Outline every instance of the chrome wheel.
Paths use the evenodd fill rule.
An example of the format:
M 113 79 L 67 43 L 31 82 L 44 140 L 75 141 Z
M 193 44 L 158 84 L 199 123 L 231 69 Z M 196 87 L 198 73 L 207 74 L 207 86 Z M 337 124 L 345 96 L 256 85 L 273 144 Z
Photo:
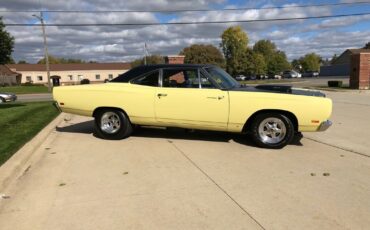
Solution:
M 119 131 L 121 127 L 121 121 L 119 115 L 114 112 L 105 112 L 101 117 L 100 127 L 102 131 L 109 134 L 113 134 Z
M 259 125 L 258 128 L 258 132 L 262 142 L 265 143 L 272 144 L 276 144 L 280 142 L 285 138 L 287 130 L 286 127 L 285 123 L 281 119 L 273 117 L 272 117 L 264 119 Z

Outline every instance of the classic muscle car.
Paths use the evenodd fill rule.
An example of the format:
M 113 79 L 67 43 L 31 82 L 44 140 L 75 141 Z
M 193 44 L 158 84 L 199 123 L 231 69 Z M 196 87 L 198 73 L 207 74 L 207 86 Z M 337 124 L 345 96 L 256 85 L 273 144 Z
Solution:
M 53 91 L 53 96 L 61 110 L 68 113 L 94 117 L 97 135 L 107 139 L 120 139 L 128 137 L 132 133 L 134 125 L 151 126 L 176 127 L 191 129 L 212 130 L 251 134 L 252 138 L 257 145 L 268 148 L 281 148 L 290 143 L 295 135 L 301 132 L 324 131 L 332 124 L 329 120 L 332 110 L 332 101 L 320 92 L 293 88 L 289 86 L 270 85 L 248 86 L 241 85 L 222 69 L 211 65 L 172 65 L 165 64 L 141 66 L 134 68 L 105 84 L 55 87 Z

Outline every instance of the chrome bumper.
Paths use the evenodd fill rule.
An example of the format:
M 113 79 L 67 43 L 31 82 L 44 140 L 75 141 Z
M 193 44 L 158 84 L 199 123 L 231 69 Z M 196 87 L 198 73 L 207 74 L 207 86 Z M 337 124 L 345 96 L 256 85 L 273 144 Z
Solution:
M 324 131 L 328 129 L 332 124 L 333 123 L 329 120 L 325 120 L 327 121 L 323 121 L 320 125 L 318 129 L 318 131 Z

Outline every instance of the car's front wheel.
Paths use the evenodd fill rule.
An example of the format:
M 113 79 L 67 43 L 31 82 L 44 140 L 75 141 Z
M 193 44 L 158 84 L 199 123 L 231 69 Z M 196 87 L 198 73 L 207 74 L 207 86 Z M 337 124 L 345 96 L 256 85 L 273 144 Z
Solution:
M 282 148 L 291 142 L 294 137 L 294 126 L 291 120 L 286 116 L 282 114 L 278 113 L 264 113 L 256 116 L 252 124 L 251 129 L 252 137 L 254 141 L 258 146 L 266 148 L 278 149 Z
M 132 132 L 133 128 L 131 123 L 129 119 L 126 114 L 119 110 L 113 109 L 103 109 L 105 110 L 100 110 L 96 112 L 95 117 L 95 127 L 97 135 L 102 138 L 107 139 L 116 140 L 125 138 L 129 136 Z
M 4 103 L 5 102 L 5 98 L 4 100 L 1 96 L 0 99 L 0 104 Z

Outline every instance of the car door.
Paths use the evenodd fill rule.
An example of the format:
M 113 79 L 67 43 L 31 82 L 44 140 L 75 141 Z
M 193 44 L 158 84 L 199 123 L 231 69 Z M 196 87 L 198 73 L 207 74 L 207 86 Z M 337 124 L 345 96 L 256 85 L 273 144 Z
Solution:
M 198 68 L 164 68 L 161 72 L 161 87 L 157 88 L 155 103 L 155 113 L 157 122 L 172 126 L 204 129 L 221 130 L 227 130 L 228 112 L 229 104 L 227 91 L 223 91 L 206 85 L 207 80 Z M 202 80 L 204 85 L 207 87 L 202 87 Z

